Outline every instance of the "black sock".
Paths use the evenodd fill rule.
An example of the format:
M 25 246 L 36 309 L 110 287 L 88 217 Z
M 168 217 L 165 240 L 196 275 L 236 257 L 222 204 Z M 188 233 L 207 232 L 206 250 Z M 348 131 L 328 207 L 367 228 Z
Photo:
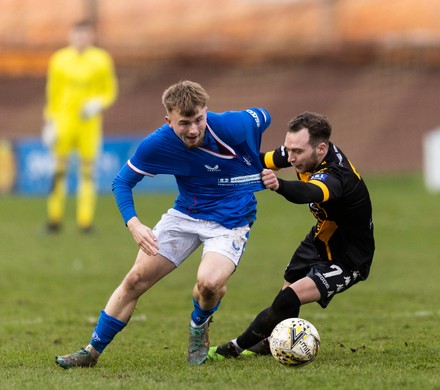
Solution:
M 276 325 L 284 319 L 296 317 L 298 316 L 301 303 L 295 292 L 289 287 L 287 287 L 278 294 L 271 306 L 260 312 L 244 333 L 237 338 L 237 343 L 240 348 L 245 349 L 249 348 L 253 346 L 263 339 L 269 336 Z

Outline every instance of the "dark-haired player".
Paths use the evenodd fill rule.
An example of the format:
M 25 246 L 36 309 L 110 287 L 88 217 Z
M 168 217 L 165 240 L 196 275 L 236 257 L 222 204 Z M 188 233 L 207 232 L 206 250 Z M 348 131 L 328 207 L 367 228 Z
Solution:
M 283 288 L 277 295 L 271 305 L 259 313 L 247 329 L 237 338 L 223 345 L 210 348 L 209 359 L 216 360 L 238 356 L 245 350 L 264 354 L 269 352 L 267 338 L 278 323 L 287 318 L 298 317 L 301 305 L 317 301 L 322 308 L 326 307 L 335 295 L 343 292 L 368 277 L 375 248 L 373 233 L 372 208 L 369 193 L 363 180 L 352 164 L 341 150 L 330 142 L 332 128 L 327 118 L 319 114 L 306 112 L 290 120 L 284 144 L 287 160 L 295 168 L 299 180 L 287 181 L 279 179 L 270 168 L 263 170 L 262 177 L 265 187 L 270 189 L 285 197 L 288 201 L 299 204 L 308 204 L 316 222 L 294 253 L 285 271 Z

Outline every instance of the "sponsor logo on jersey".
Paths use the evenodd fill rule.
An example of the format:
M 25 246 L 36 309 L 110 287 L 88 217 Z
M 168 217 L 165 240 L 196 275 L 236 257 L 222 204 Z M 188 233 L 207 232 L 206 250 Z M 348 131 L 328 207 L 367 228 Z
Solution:
M 343 162 L 343 158 L 341 153 L 339 152 L 338 148 L 334 145 L 333 144 L 333 148 L 339 161 L 338 165 L 340 166 L 344 166 Z
M 259 126 L 260 128 L 261 124 L 260 120 L 257 114 L 253 111 L 249 109 L 245 111 L 248 112 L 254 119 L 258 128 Z
M 231 178 L 231 182 L 234 183 L 252 182 L 261 180 L 261 177 L 259 173 L 258 174 L 248 175 L 235 177 Z
M 218 179 L 218 183 L 222 185 L 228 184 L 229 185 L 233 185 L 247 183 L 252 183 L 261 182 L 261 178 L 260 173 L 256 174 L 241 176 L 229 178 L 220 178 Z
M 210 172 L 217 172 L 222 170 L 220 169 L 218 164 L 214 166 L 213 167 L 208 165 L 204 165 L 205 168 Z
M 313 174 L 310 179 L 310 180 L 314 180 L 325 181 L 328 176 L 328 174 L 322 173 L 316 173 L 318 174 Z

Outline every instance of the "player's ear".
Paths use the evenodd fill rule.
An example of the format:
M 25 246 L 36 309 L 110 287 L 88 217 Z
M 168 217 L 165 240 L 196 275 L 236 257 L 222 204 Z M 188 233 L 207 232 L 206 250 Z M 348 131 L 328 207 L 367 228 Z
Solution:
M 318 146 L 317 148 L 320 154 L 325 155 L 327 152 L 327 144 L 325 142 L 321 142 Z
M 169 127 L 173 127 L 171 125 L 171 121 L 168 115 L 166 115 L 165 118 L 167 124 L 171 126 Z

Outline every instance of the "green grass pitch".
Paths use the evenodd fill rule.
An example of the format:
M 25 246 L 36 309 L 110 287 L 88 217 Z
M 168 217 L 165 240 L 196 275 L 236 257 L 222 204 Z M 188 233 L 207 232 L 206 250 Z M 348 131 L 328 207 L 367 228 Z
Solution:
M 45 216 L 45 198 L 0 197 L 0 389 L 7 389 L 232 389 L 440 389 L 440 282 L 439 195 L 425 192 L 421 175 L 372 176 L 366 178 L 372 196 L 377 249 L 370 278 L 335 298 L 325 311 L 315 304 L 302 307 L 301 315 L 317 327 L 322 341 L 320 353 L 316 361 L 302 368 L 288 368 L 277 363 L 271 356 L 211 362 L 199 367 L 188 367 L 186 360 L 189 315 L 192 308 L 191 295 L 200 255 L 200 249 L 178 270 L 162 281 L 142 297 L 130 323 L 106 350 L 94 369 L 63 370 L 54 364 L 54 355 L 72 352 L 87 344 L 99 313 L 109 296 L 133 263 L 138 248 L 124 226 L 111 196 L 101 196 L 98 205 L 96 235 L 84 236 L 77 232 L 74 223 L 74 199 L 69 199 L 65 229 L 61 235 L 45 236 L 41 230 Z M 315 221 L 305 206 L 291 204 L 269 190 L 257 194 L 259 201 L 258 217 L 239 268 L 228 284 L 228 292 L 211 326 L 210 337 L 213 345 L 227 341 L 243 331 L 259 310 L 269 305 L 282 284 L 283 270 L 294 249 Z M 139 195 L 135 198 L 142 221 L 151 227 L 174 200 L 174 195 Z

